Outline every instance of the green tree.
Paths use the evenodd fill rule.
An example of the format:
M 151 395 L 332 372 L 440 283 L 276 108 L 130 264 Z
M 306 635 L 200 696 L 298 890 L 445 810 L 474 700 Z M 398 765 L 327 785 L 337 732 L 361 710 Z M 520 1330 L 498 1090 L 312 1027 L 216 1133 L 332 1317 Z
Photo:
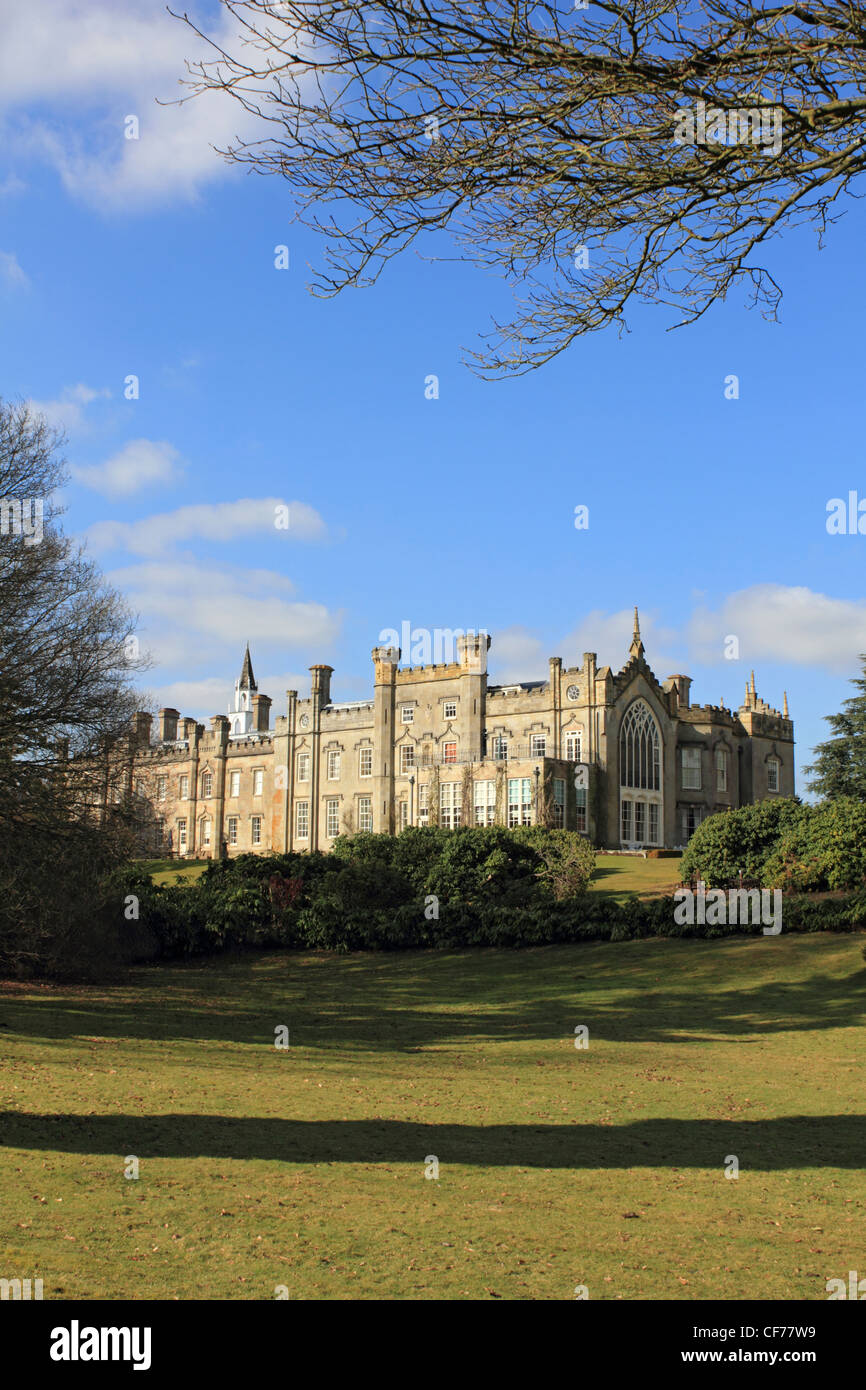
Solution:
M 811 776 L 808 789 L 823 799 L 846 797 L 866 802 L 866 654 L 861 654 L 859 659 L 863 668 L 861 675 L 851 680 L 858 693 L 843 704 L 842 712 L 824 717 L 832 730 L 832 737 L 815 747 L 815 761 L 804 770 Z

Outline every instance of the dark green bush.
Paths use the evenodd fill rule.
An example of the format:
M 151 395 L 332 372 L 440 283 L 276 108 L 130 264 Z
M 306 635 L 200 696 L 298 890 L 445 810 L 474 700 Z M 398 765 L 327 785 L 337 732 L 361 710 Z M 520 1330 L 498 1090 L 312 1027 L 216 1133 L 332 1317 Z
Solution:
M 750 881 L 766 883 L 765 867 L 769 858 L 775 851 L 782 831 L 813 814 L 813 808 L 804 805 L 795 797 L 768 799 L 737 809 L 716 814 L 705 820 L 694 833 L 683 855 L 681 873 L 684 881 L 701 876 L 709 887 L 724 886 L 736 880 L 740 871 Z
M 784 828 L 765 866 L 768 883 L 797 891 L 861 889 L 866 881 L 866 804 L 847 798 L 840 798 L 809 809 L 809 814 L 798 818 Z
M 557 882 L 583 882 L 593 852 L 568 832 L 525 830 L 514 832 L 492 827 L 451 832 L 419 829 L 397 837 L 366 835 L 341 837 L 334 854 L 247 856 L 211 865 L 194 885 L 158 888 L 140 871 L 118 878 L 112 888 L 113 931 L 126 933 L 127 950 L 134 954 L 140 942 L 143 956 L 183 957 L 226 949 L 275 947 L 340 951 L 483 947 L 516 948 L 585 940 L 623 941 L 654 936 L 711 937 L 761 933 L 761 924 L 721 925 L 677 923 L 675 898 L 617 900 L 580 891 L 557 897 Z M 784 895 L 782 931 L 851 931 L 866 928 L 866 889 L 845 897 L 817 899 L 804 894 Z M 139 908 L 138 923 L 121 921 L 127 893 L 135 893 Z M 544 877 L 552 868 L 557 880 Z

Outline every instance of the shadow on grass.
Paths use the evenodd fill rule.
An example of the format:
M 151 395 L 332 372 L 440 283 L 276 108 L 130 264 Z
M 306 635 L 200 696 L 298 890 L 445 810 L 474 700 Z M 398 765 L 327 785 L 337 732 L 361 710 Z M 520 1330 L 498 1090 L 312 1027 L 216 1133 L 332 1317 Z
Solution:
M 617 944 L 595 943 L 521 951 L 412 952 L 406 954 L 338 956 L 277 953 L 137 970 L 123 986 L 0 991 L 0 1041 L 18 1036 L 51 1042 L 147 1039 L 157 1043 L 204 1042 L 272 1047 L 275 1024 L 289 1025 L 293 1047 L 334 1052 L 416 1051 L 428 1047 L 490 1042 L 522 1043 L 560 1039 L 573 1033 L 576 1021 L 588 1025 L 594 1041 L 699 1043 L 710 1037 L 737 1037 L 743 1043 L 780 1032 L 819 1031 L 863 1025 L 866 1004 L 866 978 L 857 937 L 783 939 L 779 937 L 706 942 L 657 940 Z
M 727 1155 L 737 1154 L 743 1172 L 820 1168 L 861 1169 L 866 1151 L 866 1117 L 857 1115 L 797 1116 L 749 1121 L 692 1120 L 656 1118 L 619 1126 L 587 1125 L 497 1125 L 425 1124 L 392 1120 L 306 1120 L 190 1114 L 102 1115 L 0 1113 L 0 1140 L 3 1146 L 26 1150 L 155 1158 L 209 1158 L 278 1161 L 293 1163 L 421 1163 L 432 1154 L 443 1164 L 495 1167 L 535 1167 L 569 1169 L 702 1168 L 722 1170 Z

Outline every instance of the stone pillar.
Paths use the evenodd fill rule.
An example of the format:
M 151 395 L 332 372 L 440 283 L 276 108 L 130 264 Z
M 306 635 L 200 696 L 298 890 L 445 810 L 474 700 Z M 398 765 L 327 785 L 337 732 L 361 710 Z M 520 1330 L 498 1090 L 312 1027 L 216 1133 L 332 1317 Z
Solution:
M 560 657 L 549 658 L 549 683 L 551 695 L 552 715 L 552 740 L 553 746 L 548 755 L 560 759 L 563 755 L 561 744 L 562 711 L 561 688 L 562 662 Z
M 222 858 L 222 845 L 225 834 L 225 797 L 226 767 L 230 722 L 227 716 L 219 715 L 211 718 L 212 739 L 215 777 L 214 818 L 214 832 L 212 858 Z
M 321 712 L 324 706 L 330 703 L 330 679 L 334 669 L 324 664 L 317 664 L 310 668 L 312 678 L 311 699 L 312 728 L 311 747 L 310 818 L 310 850 L 320 849 L 320 828 L 321 738 Z
M 371 654 L 374 664 L 374 703 L 372 800 L 373 804 L 373 830 L 382 833 L 393 833 L 394 771 L 394 725 L 396 702 L 396 679 L 401 653 L 398 647 L 374 647 Z
M 191 832 L 188 843 L 194 853 L 200 849 L 198 842 L 197 808 L 199 781 L 198 743 L 204 732 L 204 727 L 196 723 L 193 719 L 187 718 L 182 721 L 181 727 L 182 731 L 181 736 L 187 739 L 189 760 L 190 796 L 189 800 Z M 212 833 L 212 840 L 210 850 L 210 857 L 214 857 L 215 834 Z
M 273 743 L 274 791 L 274 813 L 277 829 L 272 842 L 274 849 L 286 854 L 294 848 L 294 805 L 296 761 L 295 748 L 295 736 L 297 713 L 297 691 L 286 691 L 287 715 L 277 718 Z

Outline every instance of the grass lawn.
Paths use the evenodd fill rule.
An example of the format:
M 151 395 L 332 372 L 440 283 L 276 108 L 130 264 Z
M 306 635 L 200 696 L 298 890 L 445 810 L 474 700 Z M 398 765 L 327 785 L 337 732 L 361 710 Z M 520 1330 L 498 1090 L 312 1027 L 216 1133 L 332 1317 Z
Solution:
M 279 953 L 137 970 L 113 987 L 0 986 L 2 1116 L 0 1120 L 0 1275 L 43 1278 L 45 1297 L 272 1299 L 283 1284 L 292 1298 L 439 1298 L 570 1299 L 585 1284 L 591 1299 L 826 1299 L 826 1279 L 864 1268 L 866 1105 L 863 1083 L 863 936 L 782 936 L 769 938 L 601 943 L 530 950 L 333 956 Z M 589 1026 L 589 1048 L 574 1048 L 575 1025 Z M 287 1052 L 272 1045 L 279 1024 L 291 1030 Z M 425 1180 L 425 1160 L 439 1158 L 439 1180 Z M 131 1154 L 141 1163 L 138 1181 L 123 1177 Z M 728 1155 L 739 1158 L 739 1179 L 724 1177 Z
M 153 882 L 158 885 L 173 885 L 178 882 L 191 883 L 199 878 L 210 861 L 202 860 L 159 859 L 161 860 L 138 860 L 136 866 L 151 876 Z
M 603 893 L 621 902 L 636 894 L 644 898 L 672 894 L 679 885 L 681 876 L 681 856 L 653 859 L 627 855 L 597 855 L 595 871 L 589 885 L 589 891 Z

